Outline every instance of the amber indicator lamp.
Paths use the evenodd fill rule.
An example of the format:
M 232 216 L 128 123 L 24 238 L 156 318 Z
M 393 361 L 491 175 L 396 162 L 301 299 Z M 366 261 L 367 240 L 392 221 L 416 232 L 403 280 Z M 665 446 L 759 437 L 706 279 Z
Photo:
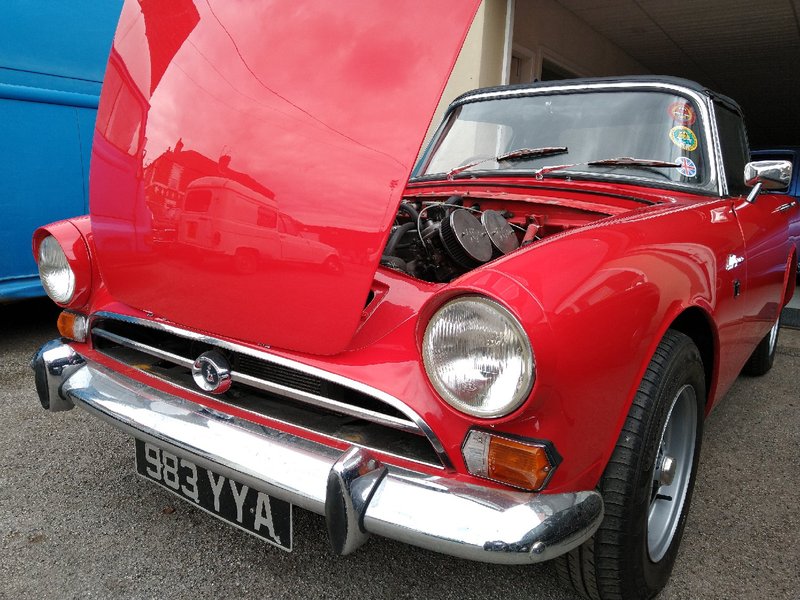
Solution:
M 88 330 L 88 320 L 86 316 L 75 312 L 65 310 L 60 313 L 57 322 L 57 327 L 61 336 L 68 339 L 79 342 L 85 341 Z
M 554 462 L 551 458 L 552 453 L 546 443 L 521 439 L 515 439 L 483 431 L 472 430 L 466 437 L 462 450 L 467 469 L 474 475 L 530 491 L 538 491 L 542 489 L 551 475 L 555 466 Z

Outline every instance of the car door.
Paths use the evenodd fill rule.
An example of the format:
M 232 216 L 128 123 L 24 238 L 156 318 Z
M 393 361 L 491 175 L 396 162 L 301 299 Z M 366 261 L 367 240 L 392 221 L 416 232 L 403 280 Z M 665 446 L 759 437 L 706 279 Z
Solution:
M 778 150 L 761 150 L 753 152 L 753 160 L 782 160 L 789 161 L 793 165 L 792 178 L 789 188 L 785 191 L 773 192 L 784 197 L 783 203 L 788 214 L 789 239 L 796 249 L 799 263 L 800 265 L 800 148 L 787 148 Z
M 760 193 L 753 201 L 748 201 L 749 188 L 744 183 L 744 168 L 749 159 L 749 150 L 741 116 L 725 104 L 717 101 L 714 108 L 718 126 L 723 165 L 728 189 L 744 240 L 744 255 L 732 254 L 726 260 L 725 269 L 734 273 L 740 283 L 739 301 L 743 319 L 741 331 L 745 343 L 752 347 L 756 345 L 779 316 L 786 283 L 786 266 L 790 251 L 788 232 L 789 212 L 785 207 L 785 196 L 772 193 Z

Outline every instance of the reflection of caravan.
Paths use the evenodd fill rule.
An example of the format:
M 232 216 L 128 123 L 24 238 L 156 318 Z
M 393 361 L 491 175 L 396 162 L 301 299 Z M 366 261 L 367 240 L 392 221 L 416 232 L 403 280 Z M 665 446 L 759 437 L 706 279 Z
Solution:
M 178 243 L 235 258 L 237 269 L 246 271 L 255 270 L 261 259 L 271 259 L 323 264 L 335 268 L 339 261 L 334 249 L 329 246 L 302 236 L 299 223 L 278 211 L 275 200 L 228 178 L 222 177 L 203 177 L 194 181 L 188 186 L 178 224 Z

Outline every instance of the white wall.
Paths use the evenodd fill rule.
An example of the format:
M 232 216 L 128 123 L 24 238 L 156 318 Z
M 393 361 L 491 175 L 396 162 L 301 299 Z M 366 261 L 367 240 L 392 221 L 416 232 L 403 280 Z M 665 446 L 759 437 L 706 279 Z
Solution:
M 507 0 L 483 0 L 478 10 L 451 75 L 446 86 L 426 137 L 426 142 L 442 118 L 449 103 L 464 92 L 480 87 L 494 86 L 503 83 L 503 74 L 502 70 L 504 58 Z
M 648 73 L 645 68 L 554 0 L 483 0 L 472 24 L 425 139 L 426 143 L 451 101 L 464 92 L 480 87 L 494 86 L 509 81 L 504 69 L 508 12 L 513 19 L 513 45 L 515 54 L 524 58 L 522 81 L 530 81 L 541 73 L 541 61 L 545 57 L 580 76 L 598 76 Z
M 517 56 L 528 54 L 530 73 L 533 77 L 539 78 L 542 58 L 547 58 L 579 76 L 604 76 L 648 73 L 647 69 L 590 27 L 573 13 L 563 7 L 554 0 L 517 0 L 515 7 L 513 41 Z

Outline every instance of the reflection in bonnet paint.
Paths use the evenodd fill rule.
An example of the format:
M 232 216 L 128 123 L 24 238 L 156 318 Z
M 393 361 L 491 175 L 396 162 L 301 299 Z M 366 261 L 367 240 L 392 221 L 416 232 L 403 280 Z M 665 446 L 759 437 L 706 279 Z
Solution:
M 400 0 L 387 9 L 349 0 L 328 4 L 299 1 L 290 12 L 276 2 L 248 3 L 245 11 L 239 2 L 127 0 L 108 66 L 116 81 L 103 92 L 92 167 L 92 222 L 103 277 L 114 297 L 176 323 L 248 341 L 323 355 L 343 351 L 356 331 L 403 189 L 445 82 L 479 2 L 475 0 L 444 5 L 417 0 Z M 252 317 L 245 325 L 236 309 L 245 299 L 260 299 L 247 307 Z M 280 9 L 280 24 L 271 17 Z

